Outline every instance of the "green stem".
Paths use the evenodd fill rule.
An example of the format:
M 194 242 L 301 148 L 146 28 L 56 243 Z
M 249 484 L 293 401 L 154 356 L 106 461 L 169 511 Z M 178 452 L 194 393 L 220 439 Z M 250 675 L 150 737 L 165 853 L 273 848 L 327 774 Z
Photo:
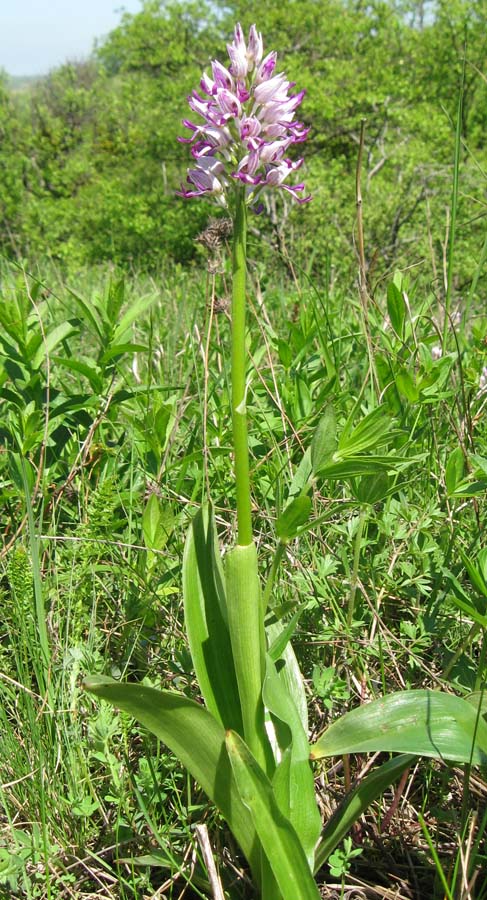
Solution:
M 367 519 L 367 509 L 363 506 L 360 511 L 358 524 L 355 538 L 354 549 L 353 568 L 351 576 L 350 591 L 348 606 L 347 621 L 347 627 L 349 631 L 352 626 L 354 614 L 355 600 L 358 578 L 361 546 L 364 529 Z
M 464 58 L 457 111 L 454 156 L 450 230 L 448 256 L 447 284 L 446 291 L 442 341 L 443 354 L 446 352 L 450 319 L 453 284 L 457 214 L 458 206 L 458 195 L 460 160 L 462 135 L 463 103 L 463 99 L 465 80 L 465 60 Z
M 250 489 L 248 439 L 246 402 L 246 363 L 245 340 L 246 306 L 246 233 L 247 227 L 246 216 L 245 191 L 240 189 L 237 195 L 234 228 L 232 270 L 232 411 L 236 490 L 238 535 L 238 545 L 247 546 L 252 542 L 251 502 Z

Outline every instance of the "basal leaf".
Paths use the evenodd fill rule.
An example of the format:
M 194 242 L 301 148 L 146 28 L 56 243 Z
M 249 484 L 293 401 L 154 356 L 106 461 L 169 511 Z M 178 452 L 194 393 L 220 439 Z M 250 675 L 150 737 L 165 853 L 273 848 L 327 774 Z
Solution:
M 169 748 L 199 783 L 207 795 L 221 811 L 251 866 L 255 878 L 260 879 L 260 851 L 259 844 L 249 811 L 242 801 L 234 780 L 232 770 L 225 747 L 225 731 L 219 722 L 201 705 L 179 693 L 168 691 L 160 691 L 137 684 L 126 684 L 117 682 L 110 678 L 91 676 L 85 679 L 84 686 L 87 690 L 109 702 L 135 718 Z
M 375 769 L 355 786 L 340 804 L 326 824 L 323 830 L 320 843 L 315 853 L 315 871 L 319 870 L 325 863 L 329 856 L 350 830 L 354 824 L 366 810 L 390 785 L 395 782 L 415 759 L 413 755 L 402 754 L 389 760 Z
M 292 825 L 280 810 L 275 798 L 272 785 L 244 742 L 235 732 L 229 731 L 226 737 L 226 744 L 236 784 L 242 801 L 250 811 L 258 836 L 284 900 L 319 900 L 320 895 L 309 867 L 304 850 Z
M 266 676 L 263 688 L 263 697 L 265 705 L 273 717 L 286 725 L 289 733 L 289 742 L 272 780 L 275 796 L 281 810 L 293 825 L 304 849 L 311 869 L 314 863 L 314 852 L 321 829 L 321 819 L 316 802 L 314 779 L 309 760 L 309 745 L 307 735 L 303 728 L 298 710 L 284 680 L 280 678 L 273 661 L 267 655 Z
M 200 510 L 191 522 L 186 542 L 183 561 L 183 591 L 185 622 L 192 657 L 198 682 L 207 707 L 225 728 L 233 728 L 241 733 L 243 728 L 238 690 L 228 625 L 224 579 L 212 509 L 205 507 Z
M 318 740 L 311 752 L 312 758 L 362 752 L 374 752 L 381 751 L 407 753 L 450 761 L 472 763 L 478 765 L 487 765 L 487 725 L 483 720 L 477 721 L 476 712 L 470 704 L 455 695 L 432 690 L 414 690 L 390 694 L 362 706 L 347 713 L 331 725 Z

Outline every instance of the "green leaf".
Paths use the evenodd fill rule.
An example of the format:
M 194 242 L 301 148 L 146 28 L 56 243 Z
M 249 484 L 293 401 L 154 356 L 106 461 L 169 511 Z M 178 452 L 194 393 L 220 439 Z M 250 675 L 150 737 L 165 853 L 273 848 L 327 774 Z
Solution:
M 188 531 L 183 560 L 183 592 L 185 623 L 192 657 L 198 682 L 207 707 L 224 727 L 243 731 L 237 682 L 229 633 L 224 580 L 212 507 L 203 507 L 192 520 Z
M 356 485 L 355 490 L 355 494 L 360 503 L 373 505 L 386 497 L 389 490 L 390 482 L 387 472 L 382 471 L 375 474 L 362 476 Z
M 311 459 L 312 469 L 315 474 L 319 472 L 322 466 L 330 460 L 337 447 L 337 428 L 336 415 L 333 407 L 330 404 L 326 409 L 324 415 L 321 417 L 312 439 L 311 448 Z
M 290 501 L 276 522 L 276 532 L 281 542 L 286 543 L 296 537 L 299 527 L 308 521 L 312 507 L 312 502 L 309 496 L 305 494 L 301 494 Z
M 292 694 L 287 689 L 286 682 L 281 678 L 273 661 L 267 655 L 266 662 L 266 675 L 263 687 L 264 704 L 274 718 L 285 724 L 290 737 L 285 748 L 282 758 L 274 774 L 272 781 L 274 792 L 281 811 L 289 820 L 295 829 L 305 852 L 311 870 L 314 862 L 314 852 L 321 829 L 321 818 L 317 807 L 313 775 L 309 760 L 309 743 L 301 722 L 300 714 L 294 702 Z M 283 659 L 281 668 L 286 665 Z
M 481 721 L 477 724 L 475 710 L 466 701 L 454 695 L 431 690 L 412 690 L 388 695 L 364 705 L 347 713 L 329 727 L 313 747 L 311 757 L 315 758 L 352 753 L 381 751 L 407 753 L 447 760 L 485 765 L 487 761 L 487 724 Z
M 279 669 L 279 679 L 284 682 L 287 691 L 299 713 L 301 724 L 305 734 L 308 734 L 308 716 L 307 701 L 303 677 L 293 648 L 290 642 L 290 634 L 287 625 L 283 628 L 280 621 L 266 625 L 266 632 L 270 647 L 268 654 L 275 663 L 279 658 L 282 664 Z M 289 625 L 295 630 L 296 623 L 294 615 Z M 296 617 L 305 609 L 305 605 L 296 613 Z
M 345 459 L 350 456 L 354 457 L 358 454 L 372 449 L 389 442 L 396 432 L 391 429 L 394 422 L 388 413 L 386 406 L 382 404 L 374 409 L 363 418 L 355 428 L 351 429 L 351 416 L 347 422 L 338 441 L 338 449 L 333 458 L 336 460 Z
M 128 353 L 145 352 L 148 350 L 147 346 L 137 343 L 126 342 L 119 344 L 110 343 L 110 345 L 100 359 L 100 365 L 106 365 L 110 360 L 124 355 Z
M 199 783 L 207 795 L 221 811 L 251 866 L 255 879 L 260 880 L 260 848 L 252 818 L 242 801 L 234 780 L 228 756 L 225 747 L 225 733 L 223 728 L 205 708 L 181 694 L 169 691 L 160 691 L 137 684 L 123 684 L 106 677 L 90 676 L 83 681 L 85 689 L 109 702 L 135 718 L 169 748 Z
M 459 551 L 471 582 L 475 589 L 485 598 L 487 598 L 487 586 L 481 566 L 477 565 L 462 551 Z M 482 563 L 485 553 L 479 553 L 480 561 Z
M 307 486 L 313 473 L 311 461 L 311 448 L 308 448 L 305 452 L 295 472 L 289 491 L 289 498 L 292 498 L 302 493 Z
M 76 332 L 76 329 L 71 322 L 67 321 L 62 323 L 50 331 L 40 345 L 32 360 L 32 367 L 35 369 L 39 368 L 43 361 L 51 352 L 55 347 L 69 336 Z
M 103 380 L 96 364 L 83 362 L 72 358 L 68 358 L 52 356 L 51 361 L 57 365 L 62 366 L 85 376 L 88 380 L 92 389 L 95 393 L 102 393 L 103 385 Z
M 320 842 L 315 855 L 315 873 L 325 864 L 330 855 L 354 824 L 367 809 L 393 782 L 399 778 L 415 759 L 413 755 L 402 754 L 384 763 L 370 773 L 353 788 L 340 804 L 326 824 L 323 830 Z
M 395 374 L 395 380 L 398 391 L 409 401 L 413 403 L 417 402 L 420 396 L 419 391 L 412 377 L 407 369 L 403 368 Z
M 467 594 L 451 571 L 443 567 L 443 573 L 446 577 L 453 592 L 453 595 L 450 599 L 475 622 L 484 629 L 487 629 L 487 616 L 484 614 L 485 604 L 473 599 Z
M 381 472 L 386 472 L 409 465 L 414 461 L 412 459 L 396 457 L 392 454 L 389 456 L 351 456 L 344 460 L 339 462 L 331 462 L 324 466 L 320 472 L 320 477 L 330 479 L 351 477 L 361 475 L 374 475 Z
M 145 543 L 148 549 L 161 551 L 164 548 L 175 527 L 175 519 L 172 511 L 170 507 L 165 507 L 159 497 L 154 492 L 150 497 L 147 503 L 142 516 L 142 526 Z
M 392 326 L 394 330 L 399 337 L 403 337 L 403 328 L 406 312 L 406 307 L 403 295 L 394 282 L 390 282 L 387 287 L 387 307 Z
M 128 330 L 134 321 L 142 316 L 142 315 L 152 304 L 157 298 L 157 294 L 144 296 L 132 300 L 131 305 L 122 317 L 118 325 L 114 330 L 110 344 L 116 345 L 120 343 L 124 343 L 124 338 Z
M 273 638 L 268 650 L 268 654 L 275 663 L 280 658 L 289 642 L 297 626 L 299 619 L 307 607 L 304 602 L 293 615 L 289 622 L 281 629 L 279 624 L 279 631 L 276 637 Z M 269 637 L 269 625 L 266 629 Z
M 283 366 L 288 370 L 292 364 L 294 357 L 292 349 L 290 346 L 288 341 L 279 338 L 277 345 L 279 359 Z
M 71 288 L 67 287 L 66 289 L 73 298 L 78 304 L 86 317 L 89 321 L 96 332 L 102 346 L 105 339 L 105 334 L 103 325 L 103 321 L 99 313 L 94 304 L 86 300 Z
M 465 467 L 465 458 L 461 447 L 458 447 L 450 453 L 445 470 L 445 482 L 447 490 L 449 496 L 451 496 L 464 477 Z
M 275 798 L 271 783 L 243 741 L 235 732 L 229 731 L 226 736 L 226 746 L 241 799 L 250 811 L 260 841 L 284 900 L 319 900 L 320 895 L 309 867 L 304 850 L 296 833 L 290 822 L 281 812 Z
M 110 279 L 108 290 L 108 294 L 106 302 L 106 312 L 110 324 L 114 325 L 118 317 L 124 301 L 125 295 L 125 281 L 124 276 L 117 279 Z

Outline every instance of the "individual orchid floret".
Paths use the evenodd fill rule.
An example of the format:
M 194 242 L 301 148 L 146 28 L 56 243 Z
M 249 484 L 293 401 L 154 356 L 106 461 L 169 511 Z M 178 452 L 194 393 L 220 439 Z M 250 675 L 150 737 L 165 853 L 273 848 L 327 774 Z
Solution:
M 220 205 L 228 206 L 233 188 L 245 186 L 246 202 L 255 209 L 260 207 L 261 194 L 265 191 L 283 189 L 299 203 L 310 201 L 310 196 L 304 196 L 304 184 L 288 184 L 287 180 L 303 164 L 303 159 L 292 160 L 287 156 L 291 147 L 306 140 L 309 129 L 295 119 L 295 113 L 303 99 L 305 91 L 293 92 L 294 84 L 288 81 L 284 73 L 276 72 L 277 55 L 273 50 L 264 57 L 262 36 L 252 24 L 246 42 L 241 26 L 236 24 L 233 42 L 226 46 L 231 63 L 226 67 L 216 59 L 211 64 L 211 75 L 204 73 L 200 82 L 200 92 L 194 90 L 188 99 L 191 110 L 203 120 L 198 125 L 183 119 L 183 124 L 191 132 L 190 137 L 178 139 L 190 145 L 195 165 L 187 171 L 187 187 L 182 186 L 179 194 L 184 197 L 206 196 L 215 199 Z

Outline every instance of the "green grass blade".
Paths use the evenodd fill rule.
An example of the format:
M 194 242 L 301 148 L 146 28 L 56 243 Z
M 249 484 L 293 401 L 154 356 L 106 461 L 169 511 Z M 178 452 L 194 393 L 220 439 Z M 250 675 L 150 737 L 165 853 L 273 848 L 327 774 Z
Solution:
M 384 763 L 364 778 L 344 799 L 327 823 L 323 830 L 320 843 L 317 849 L 315 857 L 315 871 L 319 870 L 325 863 L 330 855 L 350 830 L 354 824 L 372 803 L 396 780 L 402 775 L 415 758 L 412 754 L 402 754 Z
M 186 542 L 183 563 L 183 588 L 185 623 L 192 657 L 198 682 L 207 707 L 225 728 L 232 728 L 243 734 L 243 727 L 239 696 L 228 626 L 224 579 L 218 548 L 212 508 L 202 508 L 191 522 Z
M 405 753 L 479 765 L 487 764 L 487 723 L 482 719 L 478 721 L 477 712 L 470 703 L 454 695 L 431 690 L 412 690 L 388 695 L 351 711 L 343 716 L 328 728 L 313 747 L 311 757 L 315 758 L 352 753 L 384 751 Z
M 277 804 L 271 783 L 241 738 L 235 732 L 227 732 L 226 743 L 235 779 L 242 801 L 250 811 L 265 854 L 284 900 L 319 900 L 320 895 L 310 870 L 304 850 L 296 833 L 288 819 L 284 817 Z
M 251 816 L 242 802 L 232 774 L 232 770 L 225 747 L 225 733 L 223 728 L 205 708 L 181 694 L 169 691 L 160 691 L 137 684 L 123 684 L 106 677 L 91 676 L 85 679 L 84 686 L 87 690 L 109 702 L 135 718 L 171 749 L 222 813 L 251 866 L 255 879 L 260 879 L 260 848 Z

